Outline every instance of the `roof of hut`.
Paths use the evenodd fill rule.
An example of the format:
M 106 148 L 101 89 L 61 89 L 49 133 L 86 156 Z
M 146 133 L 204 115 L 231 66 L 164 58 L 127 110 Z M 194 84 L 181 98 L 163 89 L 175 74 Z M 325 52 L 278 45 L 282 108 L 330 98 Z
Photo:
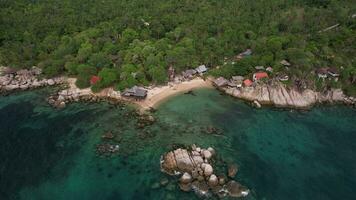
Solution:
M 230 82 L 228 80 L 222 77 L 220 77 L 214 80 L 214 84 L 219 87 L 227 86 L 226 85 Z
M 147 95 L 147 90 L 141 87 L 135 86 L 131 87 L 133 88 L 127 89 L 123 92 L 124 97 L 125 96 L 141 97 L 146 97 Z
M 195 70 L 199 73 L 203 73 L 207 71 L 207 69 L 205 65 L 202 65 L 198 66 Z

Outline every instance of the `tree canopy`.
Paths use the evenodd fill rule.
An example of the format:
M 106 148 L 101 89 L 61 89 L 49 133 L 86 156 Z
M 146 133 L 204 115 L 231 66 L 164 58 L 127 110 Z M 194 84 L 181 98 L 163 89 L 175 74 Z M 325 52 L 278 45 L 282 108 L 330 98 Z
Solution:
M 21 68 L 26 68 L 39 65 L 47 76 L 53 76 L 65 73 L 77 76 L 81 87 L 87 86 L 91 75 L 102 75 L 102 81 L 95 87 L 99 88 L 114 84 L 119 90 L 134 84 L 146 85 L 150 82 L 160 84 L 166 82 L 168 66 L 173 66 L 178 72 L 204 64 L 210 67 L 221 66 L 219 69 L 213 70 L 212 74 L 228 76 L 239 74 L 240 75 L 251 73 L 255 65 L 273 66 L 280 71 L 284 70 L 279 64 L 281 60 L 286 59 L 292 64 L 291 75 L 306 76 L 317 68 L 325 66 L 334 66 L 345 69 L 341 81 L 348 86 L 348 91 L 356 91 L 355 74 L 356 18 L 352 17 L 356 12 L 356 4 L 351 0 L 305 0 L 301 1 L 291 0 L 256 1 L 238 0 L 205 0 L 199 1 L 185 0 L 181 1 L 169 0 L 116 0 L 94 1 L 76 0 L 48 1 L 14 0 L 15 1 L 0 1 L 0 64 Z M 245 61 L 224 65 L 226 61 L 248 48 L 253 49 L 253 55 Z M 326 31 L 320 31 L 338 23 L 338 28 Z

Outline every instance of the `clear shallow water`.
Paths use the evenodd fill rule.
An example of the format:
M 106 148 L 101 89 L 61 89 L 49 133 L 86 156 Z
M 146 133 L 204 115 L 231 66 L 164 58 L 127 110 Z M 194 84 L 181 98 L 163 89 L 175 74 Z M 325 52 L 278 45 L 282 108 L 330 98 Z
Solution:
M 195 199 L 194 194 L 181 192 L 177 189 L 173 177 L 168 185 L 154 190 L 152 186 L 166 176 L 159 171 L 159 159 L 161 154 L 171 149 L 176 145 L 189 145 L 193 143 L 206 147 L 213 146 L 226 162 L 237 162 L 240 166 L 237 179 L 252 190 L 252 195 L 247 199 L 269 199 L 273 200 L 298 199 L 356 199 L 356 144 L 356 111 L 347 107 L 320 107 L 309 112 L 285 111 L 269 108 L 256 110 L 235 99 L 220 95 L 217 91 L 204 89 L 195 91 L 195 95 L 181 95 L 173 98 L 162 105 L 155 114 L 157 121 L 154 125 L 141 129 L 137 127 L 137 120 L 130 115 L 132 108 L 115 106 L 104 103 L 97 104 L 73 103 L 63 110 L 54 110 L 46 104 L 45 98 L 49 91 L 44 90 L 22 93 L 6 97 L 0 97 L 0 199 L 151 199 Z M 101 135 L 110 130 L 116 135 L 116 142 L 120 144 L 120 154 L 110 158 L 101 158 L 95 155 L 95 146 L 102 142 Z M 223 135 L 210 135 L 201 130 L 208 126 L 213 126 L 223 130 Z

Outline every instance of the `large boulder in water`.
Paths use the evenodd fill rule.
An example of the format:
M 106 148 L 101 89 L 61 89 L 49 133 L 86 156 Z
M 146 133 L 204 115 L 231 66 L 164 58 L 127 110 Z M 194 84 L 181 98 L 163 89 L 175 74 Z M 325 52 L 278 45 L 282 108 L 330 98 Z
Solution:
M 178 170 L 177 165 L 175 158 L 175 156 L 173 152 L 168 152 L 168 153 L 164 155 L 162 160 L 161 161 L 161 169 L 165 172 L 169 174 L 176 174 L 174 173 Z
M 209 164 L 205 164 L 203 169 L 204 171 L 204 175 L 208 177 L 209 176 L 213 173 L 213 167 Z
M 209 177 L 208 182 L 208 183 L 210 187 L 214 187 L 218 185 L 219 183 L 219 181 L 216 175 L 213 174 Z
M 195 164 L 192 161 L 191 157 L 186 149 L 178 149 L 174 151 L 174 153 L 177 164 L 178 169 L 185 172 L 190 172 L 195 168 Z
M 162 160 L 161 161 L 161 167 L 163 171 L 169 174 L 174 174 L 177 172 L 186 172 L 190 173 L 196 168 L 197 164 L 197 163 L 201 163 L 203 160 L 201 157 L 197 156 L 193 156 L 185 149 L 183 149 L 179 148 L 164 155 Z
M 186 184 L 191 182 L 192 181 L 192 177 L 189 173 L 185 172 L 180 179 L 180 183 Z
M 204 157 L 205 158 L 209 160 L 212 156 L 212 153 L 211 152 L 207 150 L 203 150 L 202 153 Z

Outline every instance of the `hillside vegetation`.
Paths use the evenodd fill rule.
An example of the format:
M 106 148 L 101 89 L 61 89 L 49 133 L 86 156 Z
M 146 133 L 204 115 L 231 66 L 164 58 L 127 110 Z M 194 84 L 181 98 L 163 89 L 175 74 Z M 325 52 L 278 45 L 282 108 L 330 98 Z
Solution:
M 93 75 L 97 75 L 102 79 L 92 87 L 96 91 L 112 85 L 121 90 L 134 85 L 161 84 L 167 82 L 167 68 L 173 66 L 177 72 L 203 64 L 209 67 L 221 66 L 210 71 L 211 75 L 228 77 L 235 75 L 249 75 L 257 65 L 272 66 L 275 74 L 284 72 L 294 79 L 306 80 L 307 84 L 316 85 L 320 88 L 330 87 L 341 87 L 350 94 L 356 95 L 356 16 L 356 3 L 352 0 L 256 0 L 252 1 L 246 0 L 113 0 L 57 0 L 2 0 L 0 4 L 0 64 L 20 68 L 28 68 L 34 65 L 41 67 L 47 76 L 53 76 L 64 73 L 78 77 L 77 85 L 81 87 L 90 87 L 89 79 Z M 320 83 L 312 72 L 321 67 L 338 67 L 342 73 L 339 82 L 327 80 Z M 253 55 L 233 64 L 229 62 L 239 53 L 249 48 L 253 50 Z M 285 59 L 293 65 L 288 70 L 281 65 L 280 61 Z M 332 30 L 320 31 L 336 24 L 340 25 Z

